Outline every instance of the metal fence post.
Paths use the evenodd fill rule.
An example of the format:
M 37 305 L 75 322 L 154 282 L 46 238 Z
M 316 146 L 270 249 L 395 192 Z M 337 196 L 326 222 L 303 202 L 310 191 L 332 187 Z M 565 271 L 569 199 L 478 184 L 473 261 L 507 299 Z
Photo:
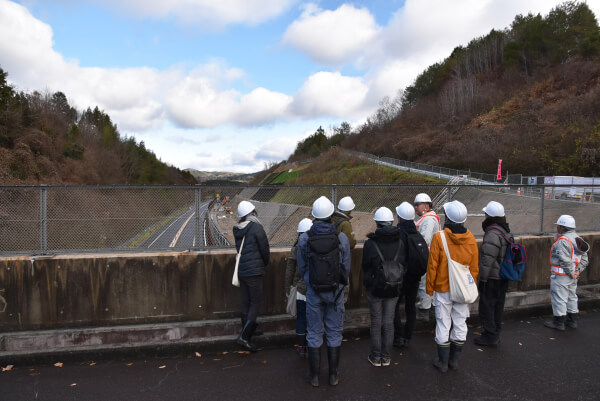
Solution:
M 541 196 L 540 215 L 540 233 L 543 234 L 544 232 L 544 211 L 545 191 L 545 187 L 542 187 L 541 190 Z
M 41 186 L 40 191 L 40 251 L 43 255 L 47 253 L 47 188 Z
M 332 202 L 334 205 L 334 207 L 337 203 L 337 189 L 336 184 L 332 184 Z
M 199 186 L 194 189 L 195 195 L 195 239 L 194 250 L 198 251 L 201 247 L 201 223 L 200 209 L 201 199 L 201 190 Z
M 448 186 L 447 189 L 448 193 L 447 191 L 447 201 L 445 202 L 451 202 L 452 200 L 452 191 L 453 187 L 452 186 Z

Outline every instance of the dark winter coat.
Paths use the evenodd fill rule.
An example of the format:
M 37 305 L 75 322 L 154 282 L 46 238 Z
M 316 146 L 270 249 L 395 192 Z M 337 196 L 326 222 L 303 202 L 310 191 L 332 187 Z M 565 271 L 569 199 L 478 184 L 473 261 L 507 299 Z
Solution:
M 485 225 L 485 234 L 483 238 L 480 251 L 479 272 L 479 282 L 485 282 L 489 279 L 494 280 L 500 280 L 500 265 L 504 260 L 508 244 L 506 240 L 501 235 L 497 230 L 500 230 L 506 238 L 510 238 L 510 233 L 506 224 L 492 223 L 494 224 Z
M 425 273 L 418 270 L 418 267 L 413 264 L 411 266 L 410 259 L 407 254 L 407 270 L 405 276 L 403 285 L 405 289 L 409 286 L 418 286 L 422 276 Z M 413 234 L 418 235 L 425 240 L 422 236 L 418 231 L 415 224 L 413 220 L 406 220 L 398 223 L 397 226 L 399 231 L 408 234 Z
M 265 271 L 265 267 L 269 264 L 270 254 L 270 248 L 266 234 L 262 226 L 258 221 L 252 221 L 249 219 L 233 227 L 233 232 L 235 240 L 236 250 L 239 251 L 244 235 L 245 239 L 238 268 L 238 277 L 246 277 L 263 275 Z
M 375 232 L 367 235 L 368 240 L 364 243 L 363 250 L 363 258 L 362 262 L 363 276 L 363 283 L 368 292 L 372 293 L 376 278 L 381 265 L 381 260 L 375 248 L 375 243 L 386 260 L 390 260 L 394 258 L 399 246 L 403 247 L 400 251 L 398 260 L 402 265 L 406 266 L 407 249 L 405 239 L 400 243 L 400 233 L 397 227 L 393 226 L 386 226 L 375 229 Z

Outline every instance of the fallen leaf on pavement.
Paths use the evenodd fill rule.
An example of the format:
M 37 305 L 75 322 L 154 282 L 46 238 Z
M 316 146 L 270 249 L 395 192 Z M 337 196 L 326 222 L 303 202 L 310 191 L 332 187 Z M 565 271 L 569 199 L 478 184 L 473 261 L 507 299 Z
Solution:
M 520 346 L 524 345 L 520 342 L 518 342 L 519 346 Z
M 91 366 L 97 365 L 96 364 L 96 362 L 92 362 L 88 365 Z
M 549 338 L 551 340 L 555 340 L 555 338 L 551 338 L 553 337 Z
M 2 367 L 2 371 L 4 372 L 5 371 L 9 371 L 13 369 L 14 365 L 7 365 L 6 367 Z
M 72 387 L 77 386 L 77 383 L 72 383 L 70 386 Z
M 195 352 L 195 355 L 200 358 L 201 357 L 203 356 L 198 352 Z
M 349 340 L 344 338 L 342 341 L 343 342 L 348 342 Z
M 267 361 L 265 360 L 263 360 L 263 364 L 267 364 Z
M 213 361 L 219 361 L 222 359 L 218 358 L 213 358 Z
M 226 351 L 221 353 L 222 355 L 226 355 L 229 353 Z
M 160 369 L 166 368 L 166 365 L 162 365 L 162 366 L 157 367 Z
M 391 384 L 387 384 L 387 387 L 391 388 Z
M 394 363 L 395 367 L 396 366 L 400 364 L 397 362 Z
M 484 351 L 480 348 L 477 349 L 477 350 L 482 352 Z
M 33 372 L 29 374 L 31 375 L 29 376 L 36 376 L 41 374 L 38 372 Z
M 131 366 L 134 364 L 132 363 L 127 363 L 126 366 Z
M 63 367 L 63 363 L 59 362 L 58 362 L 54 364 L 55 367 L 59 367 L 61 368 Z
M 355 340 L 356 341 L 360 340 L 360 337 L 356 337 Z

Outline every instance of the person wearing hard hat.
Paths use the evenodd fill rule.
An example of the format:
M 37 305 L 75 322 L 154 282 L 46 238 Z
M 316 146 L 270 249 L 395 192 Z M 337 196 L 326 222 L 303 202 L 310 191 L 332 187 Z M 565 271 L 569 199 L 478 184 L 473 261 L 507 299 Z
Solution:
M 243 328 L 236 342 L 248 350 L 253 352 L 257 349 L 251 341 L 257 327 L 257 319 L 262 299 L 263 289 L 263 277 L 270 258 L 270 249 L 268 239 L 262 225 L 257 217 L 257 213 L 253 204 L 247 201 L 241 201 L 238 205 L 237 211 L 239 222 L 233 229 L 236 249 L 240 254 L 238 269 L 238 274 L 241 292 L 241 316 Z
M 396 212 L 398 219 L 397 227 L 400 233 L 404 233 L 406 237 L 406 246 L 408 249 L 406 266 L 407 270 L 403 280 L 402 286 L 395 310 L 394 323 L 394 339 L 393 346 L 400 348 L 404 348 L 409 346 L 416 320 L 416 302 L 420 279 L 426 271 L 428 254 L 427 244 L 424 238 L 417 230 L 414 222 L 415 212 L 414 206 L 407 202 L 403 202 L 396 208 Z M 402 322 L 401 309 L 403 299 L 406 318 L 404 326 Z M 414 250 L 410 245 L 411 240 L 415 246 Z M 420 254 L 416 256 L 413 252 Z
M 506 293 L 509 281 L 500 277 L 500 266 L 504 260 L 509 244 L 507 240 L 511 237 L 509 225 L 506 220 L 505 211 L 503 205 L 495 201 L 490 201 L 483 209 L 485 216 L 482 226 L 484 233 L 481 248 L 479 266 L 479 315 L 483 329 L 482 335 L 474 337 L 474 343 L 481 346 L 496 346 L 499 342 Z
M 351 214 L 355 207 L 355 204 L 353 200 L 349 195 L 339 200 L 337 210 L 332 214 L 331 220 L 338 232 L 343 232 L 348 239 L 351 249 L 354 249 L 356 245 L 356 241 L 355 236 L 352 225 L 350 221 L 352 218 Z
M 553 329 L 564 331 L 566 326 L 574 329 L 578 328 L 578 298 L 576 293 L 577 283 L 581 273 L 588 265 L 589 261 L 588 257 L 589 245 L 575 231 L 576 226 L 575 219 L 569 215 L 561 215 L 556 222 L 557 237 L 551 248 L 550 259 L 551 270 L 550 283 L 550 291 L 554 320 L 544 322 L 544 326 Z
M 352 224 L 350 221 L 352 218 L 351 214 L 355 207 L 355 204 L 353 200 L 349 195 L 339 200 L 337 209 L 332 216 L 331 220 L 338 232 L 344 233 L 348 239 L 351 250 L 355 248 L 357 242 L 355 238 L 355 235 Z M 344 303 L 347 303 L 349 294 L 349 285 L 344 288 Z
M 362 264 L 363 274 L 363 283 L 366 289 L 370 315 L 370 328 L 371 348 L 367 360 L 374 366 L 391 366 L 392 345 L 394 337 L 394 315 L 401 285 L 402 273 L 406 268 L 406 246 L 405 237 L 401 237 L 397 227 L 393 226 L 394 214 L 386 207 L 381 207 L 374 213 L 374 220 L 377 228 L 374 232 L 367 235 L 368 240 L 364 243 Z M 394 263 L 387 262 L 390 270 L 394 270 L 387 275 L 383 267 L 386 260 Z
M 429 247 L 435 233 L 441 230 L 440 218 L 433 209 L 433 203 L 429 195 L 425 193 L 418 193 L 413 201 L 415 213 L 420 218 L 416 223 L 417 231 L 423 236 Z M 429 321 L 429 313 L 432 303 L 432 298 L 426 293 L 426 275 L 423 275 L 419 284 L 418 295 L 419 300 L 417 306 L 418 310 L 417 319 L 425 321 Z
M 314 218 L 312 227 L 299 237 L 297 248 L 297 257 L 298 269 L 307 286 L 306 298 L 307 328 L 307 340 L 309 363 L 309 370 L 308 381 L 312 386 L 319 387 L 320 361 L 320 351 L 323 341 L 323 335 L 326 334 L 329 369 L 329 384 L 333 386 L 337 385 L 339 381 L 338 369 L 342 339 L 342 335 L 344 316 L 343 287 L 347 285 L 351 264 L 350 245 L 348 239 L 344 233 L 338 233 L 331 220 L 334 210 L 334 206 L 328 198 L 323 196 L 314 201 L 312 208 L 312 214 Z
M 306 331 L 307 327 L 306 316 L 306 284 L 301 276 L 297 266 L 297 248 L 298 240 L 297 238 L 294 244 L 287 259 L 284 281 L 284 287 L 286 290 L 286 294 L 289 298 L 290 291 L 292 287 L 296 287 L 296 338 L 297 352 L 300 357 L 308 357 L 306 345 Z M 298 237 L 310 229 L 312 225 L 312 220 L 308 218 L 304 218 L 299 223 L 297 229 Z
M 452 301 L 450 291 L 448 261 L 443 243 L 442 234 L 445 238 L 451 259 L 461 264 L 468 266 L 472 277 L 476 283 L 479 270 L 478 264 L 479 260 L 477 243 L 472 233 L 463 225 L 467 218 L 467 208 L 459 201 L 455 200 L 444 205 L 445 218 L 443 231 L 434 234 L 431 244 L 427 268 L 427 294 L 432 295 L 436 313 L 436 323 L 435 340 L 437 347 L 437 356 L 434 361 L 434 365 L 440 372 L 445 373 L 449 366 L 453 369 L 458 369 L 458 359 L 466 339 L 468 330 L 466 320 L 469 316 L 469 304 Z

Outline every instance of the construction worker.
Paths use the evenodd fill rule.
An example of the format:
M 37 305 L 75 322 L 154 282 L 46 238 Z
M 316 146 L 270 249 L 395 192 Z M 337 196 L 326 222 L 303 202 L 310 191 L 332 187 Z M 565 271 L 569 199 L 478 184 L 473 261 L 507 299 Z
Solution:
M 551 273 L 550 282 L 551 299 L 554 319 L 543 323 L 546 327 L 562 331 L 567 327 L 576 329 L 578 325 L 578 298 L 576 292 L 578 280 L 582 271 L 587 267 L 589 262 L 588 257 L 589 246 L 575 231 L 575 219 L 569 215 L 561 215 L 555 224 L 557 228 L 557 237 L 551 249 L 550 256 Z
M 253 352 L 257 349 L 251 340 L 256 331 L 257 325 L 257 318 L 262 300 L 263 290 L 263 277 L 265 273 L 265 268 L 270 262 L 270 249 L 268 239 L 261 223 L 258 219 L 254 204 L 248 201 L 242 201 L 238 204 L 237 213 L 240 219 L 238 224 L 233 229 L 236 248 L 240 255 L 238 271 L 241 293 L 241 316 L 243 328 L 236 342 L 248 350 Z
M 504 207 L 500 202 L 490 201 L 483 209 L 485 216 L 482 226 L 484 235 L 481 246 L 479 269 L 480 267 L 479 282 L 479 315 L 483 329 L 482 335 L 474 338 L 474 343 L 481 346 L 495 346 L 499 343 L 506 292 L 508 287 L 508 281 L 500 276 L 500 266 L 504 260 L 511 236 L 509 225 L 506 220 Z
M 306 285 L 297 267 L 297 248 L 298 240 L 296 240 L 287 259 L 284 281 L 284 287 L 288 298 L 292 287 L 296 287 L 296 338 L 297 352 L 300 357 L 308 357 L 308 352 L 306 346 Z M 310 229 L 312 225 L 312 220 L 305 218 L 299 222 L 297 229 L 298 237 Z
M 427 244 L 420 233 L 417 231 L 414 220 L 415 216 L 415 211 L 413 206 L 408 202 L 404 202 L 395 208 L 398 218 L 397 229 L 406 236 L 406 246 L 407 250 L 406 265 L 407 270 L 403 280 L 402 286 L 395 310 L 394 323 L 394 337 L 393 346 L 400 348 L 404 348 L 409 346 L 416 319 L 416 301 L 419 284 L 422 275 L 426 272 L 428 257 L 428 249 Z M 402 323 L 401 312 L 400 308 L 403 300 L 406 318 L 404 326 Z
M 433 204 L 429 195 L 425 193 L 420 193 L 416 195 L 413 203 L 416 215 L 420 217 L 416 224 L 417 230 L 424 238 L 428 246 L 430 246 L 434 233 L 441 231 L 440 217 L 433 210 Z M 421 278 L 418 291 L 417 319 L 425 321 L 429 321 L 429 314 L 432 303 L 432 298 L 426 293 L 426 273 Z
M 345 234 L 349 242 L 351 250 L 355 248 L 356 244 L 355 236 L 352 225 L 350 221 L 352 219 L 351 212 L 355 209 L 355 204 L 353 200 L 349 195 L 341 199 L 338 203 L 338 207 L 332 216 L 331 220 L 338 232 Z M 349 284 L 344 289 L 344 303 L 347 303 L 349 294 Z
M 427 293 L 432 296 L 435 307 L 436 317 L 435 341 L 437 346 L 437 356 L 434 361 L 434 366 L 442 373 L 447 372 L 449 366 L 453 369 L 458 369 L 458 359 L 467 336 L 468 328 L 465 320 L 469 317 L 469 303 L 454 302 L 450 292 L 448 260 L 445 249 L 446 243 L 451 260 L 469 267 L 469 271 L 474 285 L 477 281 L 479 269 L 478 245 L 472 233 L 464 227 L 464 223 L 467 219 L 467 210 L 464 204 L 456 200 L 444 205 L 445 216 L 444 230 L 434 235 L 431 244 L 427 268 Z
M 320 349 L 323 342 L 324 332 L 327 340 L 327 351 L 329 367 L 329 384 L 333 386 L 337 385 L 339 381 L 338 370 L 345 308 L 342 295 L 344 286 L 347 285 L 351 259 L 349 241 L 344 233 L 338 233 L 331 221 L 331 217 L 334 212 L 334 206 L 328 198 L 322 196 L 313 203 L 312 214 L 315 219 L 311 228 L 299 237 L 297 248 L 297 262 L 300 273 L 307 285 L 306 297 L 307 331 L 307 340 L 309 364 L 308 382 L 315 387 L 319 386 L 320 360 Z

